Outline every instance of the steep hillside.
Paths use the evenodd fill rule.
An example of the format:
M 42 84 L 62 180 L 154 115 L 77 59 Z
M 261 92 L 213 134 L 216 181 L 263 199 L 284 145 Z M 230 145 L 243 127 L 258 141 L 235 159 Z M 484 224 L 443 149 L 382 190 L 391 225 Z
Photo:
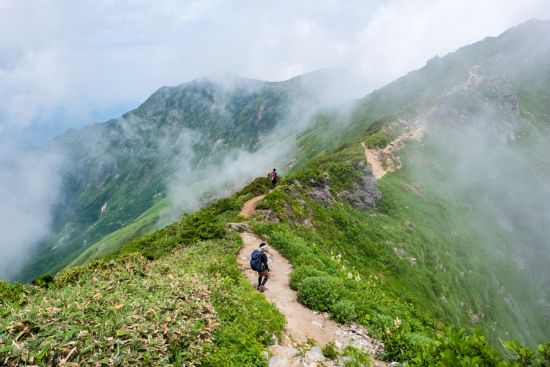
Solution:
M 384 260 L 414 258 L 413 273 L 388 272 L 403 282 L 401 292 L 413 294 L 441 319 L 462 324 L 483 325 L 495 335 L 511 335 L 532 342 L 548 339 L 550 327 L 550 304 L 548 263 L 550 254 L 547 242 L 550 215 L 545 203 L 550 201 L 548 148 L 550 112 L 546 103 L 550 73 L 550 22 L 530 21 L 493 38 L 463 48 L 445 57 L 432 60 L 424 67 L 371 94 L 359 102 L 350 124 L 331 131 L 334 119 L 329 116 L 319 118 L 316 126 L 301 136 L 304 155 L 298 166 L 306 168 L 315 155 L 323 154 L 327 163 L 333 159 L 329 149 L 341 146 L 356 150 L 355 157 L 359 160 L 361 143 L 378 159 L 379 166 L 395 172 L 384 176 L 379 183 L 382 194 L 382 207 L 390 217 L 397 220 L 394 230 L 401 234 L 394 238 L 388 224 L 383 224 L 384 231 L 376 236 L 376 249 L 385 251 Z M 422 130 L 420 141 L 412 141 L 399 151 L 398 138 Z M 367 225 L 368 219 L 354 220 L 344 222 Z M 353 236 L 370 236 L 367 228 Z M 341 243 L 356 242 L 346 235 Z
M 230 75 L 198 80 L 175 87 L 162 87 L 139 107 L 117 119 L 78 130 L 73 130 L 53 140 L 46 148 L 60 153 L 64 158 L 62 197 L 53 212 L 55 216 L 53 234 L 38 247 L 39 251 L 20 272 L 16 279 L 27 281 L 45 272 L 56 272 L 92 244 L 133 221 L 156 204 L 172 208 L 162 219 L 158 209 L 137 234 L 149 231 L 160 221 L 165 225 L 183 212 L 195 210 L 211 197 L 230 192 L 280 159 L 288 152 L 288 146 L 277 146 L 274 150 L 279 154 L 266 157 L 263 167 L 251 165 L 231 171 L 226 163 L 233 156 L 245 156 L 277 144 L 279 140 L 274 138 L 300 129 L 313 107 L 323 102 L 323 91 L 327 89 L 324 81 L 330 71 L 310 74 L 284 82 L 272 83 L 244 79 Z M 169 195 L 172 200 L 161 203 Z
M 307 131 L 285 130 L 286 141 L 297 140 L 297 148 L 285 156 L 285 176 L 276 189 L 269 192 L 266 179 L 257 179 L 241 191 L 182 218 L 167 227 L 129 242 L 123 231 L 134 234 L 147 227 L 165 203 L 160 202 L 132 225 L 112 234 L 96 254 L 113 253 L 82 267 L 68 268 L 54 278 L 44 277 L 34 282 L 46 288 L 1 284 L 2 324 L 0 331 L 0 359 L 10 366 L 23 363 L 45 365 L 54 361 L 80 363 L 130 363 L 267 366 L 266 347 L 279 341 L 284 326 L 280 314 L 248 285 L 237 267 L 237 254 L 242 244 L 235 230 L 245 230 L 269 242 L 293 267 L 289 282 L 302 304 L 343 323 L 354 322 L 367 329 L 370 336 L 383 342 L 383 352 L 377 357 L 387 361 L 402 361 L 412 366 L 444 365 L 449 366 L 546 366 L 550 364 L 550 314 L 548 233 L 550 216 L 546 203 L 550 202 L 549 130 L 550 112 L 547 101 L 550 79 L 550 22 L 530 21 L 494 38 L 490 38 L 438 59 L 354 103 L 350 114 L 337 110 L 316 115 Z M 368 366 L 362 351 L 347 351 L 331 344 L 322 348 L 325 358 Z M 238 213 L 246 199 L 265 194 L 248 224 Z M 150 111 L 162 111 L 169 103 L 152 100 Z M 531 347 L 541 344 L 535 353 L 523 348 L 519 342 L 500 344 L 514 338 Z M 103 344 L 89 349 L 91 334 Z M 454 327 L 478 327 L 482 330 L 466 331 Z M 246 140 L 233 136 L 234 142 L 246 145 Z M 145 183 L 154 176 L 143 175 Z M 297 351 L 304 354 L 309 345 Z

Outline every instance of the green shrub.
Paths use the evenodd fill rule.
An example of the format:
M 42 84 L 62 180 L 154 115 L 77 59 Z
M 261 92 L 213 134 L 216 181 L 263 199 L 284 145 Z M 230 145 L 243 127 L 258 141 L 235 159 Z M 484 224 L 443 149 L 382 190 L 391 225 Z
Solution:
M 506 349 L 511 356 L 513 361 L 515 365 L 524 367 L 535 366 L 545 367 L 550 366 L 550 342 L 545 344 L 538 345 L 537 351 L 533 351 L 521 345 L 519 341 L 515 340 L 513 341 L 505 342 L 504 344 Z
M 408 361 L 408 366 L 504 366 L 510 366 L 488 343 L 481 329 L 475 329 L 471 333 L 467 333 L 464 329 L 448 328 L 438 336 L 436 341 L 423 345 L 419 345 L 414 357 Z M 408 349 L 412 350 L 411 346 L 407 346 Z
M 334 304 L 339 300 L 344 292 L 343 281 L 338 278 L 330 276 L 317 276 L 303 279 L 298 290 L 299 300 L 305 305 L 312 309 L 320 311 L 329 311 Z
M 334 360 L 338 357 L 338 351 L 334 343 L 329 343 L 322 347 L 322 352 L 323 354 L 327 359 Z
M 5 282 L 0 280 L 0 305 L 5 305 L 15 303 L 19 303 L 24 293 L 24 289 L 22 285 L 16 283 L 14 284 L 9 284 Z
M 331 309 L 331 314 L 334 319 L 339 322 L 344 323 L 348 323 L 354 321 L 357 317 L 356 308 L 355 303 L 347 299 L 342 299 L 334 304 Z
M 290 276 L 290 287 L 295 290 L 298 290 L 302 281 L 306 278 L 311 277 L 316 277 L 325 276 L 329 275 L 325 272 L 310 266 L 297 266 L 292 272 Z
M 372 360 L 370 355 L 356 348 L 347 346 L 344 350 L 343 354 L 344 358 L 344 367 L 367 367 L 372 366 Z
M 32 282 L 33 285 L 44 288 L 49 288 L 54 282 L 54 276 L 50 274 L 44 274 L 34 279 Z
M 235 197 L 247 196 L 254 197 L 269 192 L 271 185 L 271 180 L 266 177 L 258 177 L 251 182 L 240 191 L 236 193 Z
M 365 139 L 365 144 L 366 144 L 368 148 L 377 148 L 382 149 L 386 147 L 391 141 L 392 137 L 385 133 L 381 131 L 379 131 L 367 137 L 366 141 Z

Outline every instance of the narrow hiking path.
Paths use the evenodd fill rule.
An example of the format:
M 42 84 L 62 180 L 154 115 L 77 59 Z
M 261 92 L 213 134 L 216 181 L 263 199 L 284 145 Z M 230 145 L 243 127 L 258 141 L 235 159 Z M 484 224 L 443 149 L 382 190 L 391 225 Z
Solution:
M 327 316 L 309 309 L 298 302 L 297 292 L 290 288 L 289 279 L 292 268 L 291 264 L 277 251 L 269 245 L 269 264 L 271 271 L 264 296 L 277 307 L 287 320 L 283 337 L 279 345 L 271 346 L 270 351 L 272 356 L 269 362 L 269 367 L 296 366 L 316 366 L 321 362 L 326 366 L 339 366 L 339 364 L 324 359 L 320 347 L 328 343 L 334 343 L 338 348 L 342 349 L 347 346 L 354 346 L 365 350 L 372 354 L 380 350 L 381 345 L 369 337 L 364 329 L 356 325 L 339 325 Z M 257 286 L 257 273 L 250 269 L 250 254 L 261 242 L 265 242 L 247 229 L 240 234 L 243 244 L 237 258 L 239 267 L 251 284 Z M 261 195 L 248 200 L 244 205 L 240 214 L 248 218 L 255 212 L 257 203 L 266 196 Z M 308 342 L 309 339 L 318 344 L 305 354 L 298 351 L 299 345 Z M 374 361 L 374 366 L 386 366 L 384 362 Z
M 404 129 L 401 134 L 383 148 L 369 148 L 363 141 L 361 144 L 364 150 L 365 157 L 376 179 L 380 179 L 389 172 L 393 172 L 401 168 L 402 164 L 400 157 L 396 153 L 404 147 L 407 142 L 411 140 L 420 141 L 423 139 L 426 131 L 426 127 L 417 121 L 410 123 L 404 120 L 400 120 L 399 122 Z
M 371 166 L 372 172 L 375 178 L 378 179 L 382 178 L 387 172 L 382 165 L 381 159 L 378 157 L 379 153 L 376 149 L 369 149 L 365 143 L 361 143 L 364 149 L 366 161 Z
M 257 202 L 261 201 L 266 195 L 264 194 L 255 197 L 251 199 L 244 203 L 243 207 L 240 212 L 240 215 L 245 216 L 243 217 L 249 218 L 251 214 L 255 211 Z

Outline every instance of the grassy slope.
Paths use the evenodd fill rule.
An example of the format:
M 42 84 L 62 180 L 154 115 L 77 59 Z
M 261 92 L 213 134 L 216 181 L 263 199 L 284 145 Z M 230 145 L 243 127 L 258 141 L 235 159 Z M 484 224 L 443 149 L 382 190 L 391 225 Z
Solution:
M 221 200 L 162 229 L 128 243 L 117 252 L 84 266 L 69 269 L 59 274 L 47 289 L 30 286 L 23 288 L 1 286 L 4 305 L 0 333 L 0 359 L 10 365 L 29 363 L 44 365 L 67 358 L 70 362 L 129 365 L 133 363 L 256 366 L 265 366 L 264 349 L 282 329 L 283 317 L 243 279 L 236 265 L 235 257 L 240 245 L 239 236 L 225 231 L 225 223 L 239 219 L 238 212 L 244 200 L 266 190 L 266 179 L 259 179 L 231 198 Z M 430 272 L 430 258 L 421 252 L 430 249 L 430 236 L 440 241 L 438 234 L 430 234 L 431 228 L 423 228 L 422 216 L 417 213 L 415 222 L 396 206 L 410 207 L 414 201 L 401 185 L 399 174 L 387 177 L 380 183 L 385 199 L 377 210 L 360 211 L 335 198 L 332 206 L 325 207 L 310 199 L 308 194 L 311 182 L 327 172 L 334 195 L 347 187 L 358 178 L 352 164 L 363 157 L 361 149 L 351 145 L 330 156 L 322 155 L 290 176 L 260 204 L 281 220 L 277 223 L 263 220 L 253 224 L 258 233 L 267 235 L 269 239 L 295 266 L 291 282 L 303 302 L 312 308 L 330 312 L 338 321 L 359 321 L 385 342 L 387 360 L 409 359 L 411 364 L 424 365 L 427 360 L 463 360 L 465 355 L 480 356 L 486 365 L 493 365 L 502 360 L 479 335 L 467 336 L 452 331 L 437 344 L 430 343 L 445 317 L 443 304 L 437 301 L 439 286 L 452 284 Z M 396 242 L 417 258 L 417 267 L 397 258 L 391 248 Z M 300 224 L 304 218 L 312 219 L 313 226 Z M 449 358 L 449 347 L 455 353 Z M 422 210 L 417 204 L 413 212 Z
M 167 205 L 167 201 L 163 200 L 145 212 L 130 224 L 106 236 L 89 247 L 67 266 L 67 268 L 84 264 L 99 257 L 107 255 L 116 251 L 122 247 L 126 243 L 134 239 L 152 231 L 157 225 L 159 220 L 159 216 L 161 212 Z
M 116 253 L 83 266 L 69 269 L 57 275 L 54 282 L 47 288 L 0 285 L 2 319 L 0 333 L 0 361 L 8 365 L 33 364 L 44 365 L 66 361 L 87 364 L 110 364 L 129 365 L 138 363 L 159 364 L 219 366 L 257 366 L 266 365 L 263 349 L 282 331 L 283 317 L 243 279 L 237 267 L 235 257 L 241 244 L 238 234 L 224 232 L 224 223 L 236 218 L 243 201 L 252 194 L 243 192 L 240 198 L 224 199 L 163 229 L 129 243 Z

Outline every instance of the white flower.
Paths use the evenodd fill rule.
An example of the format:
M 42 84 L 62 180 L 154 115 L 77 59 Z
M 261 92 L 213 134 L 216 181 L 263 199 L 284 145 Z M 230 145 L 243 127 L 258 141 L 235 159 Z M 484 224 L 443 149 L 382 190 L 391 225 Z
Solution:
M 353 278 L 353 274 L 350 272 L 348 272 L 347 277 L 348 279 L 352 279 Z
M 394 324 L 397 329 L 401 326 L 401 324 L 402 320 L 398 317 L 396 317 L 395 321 L 394 319 Z

